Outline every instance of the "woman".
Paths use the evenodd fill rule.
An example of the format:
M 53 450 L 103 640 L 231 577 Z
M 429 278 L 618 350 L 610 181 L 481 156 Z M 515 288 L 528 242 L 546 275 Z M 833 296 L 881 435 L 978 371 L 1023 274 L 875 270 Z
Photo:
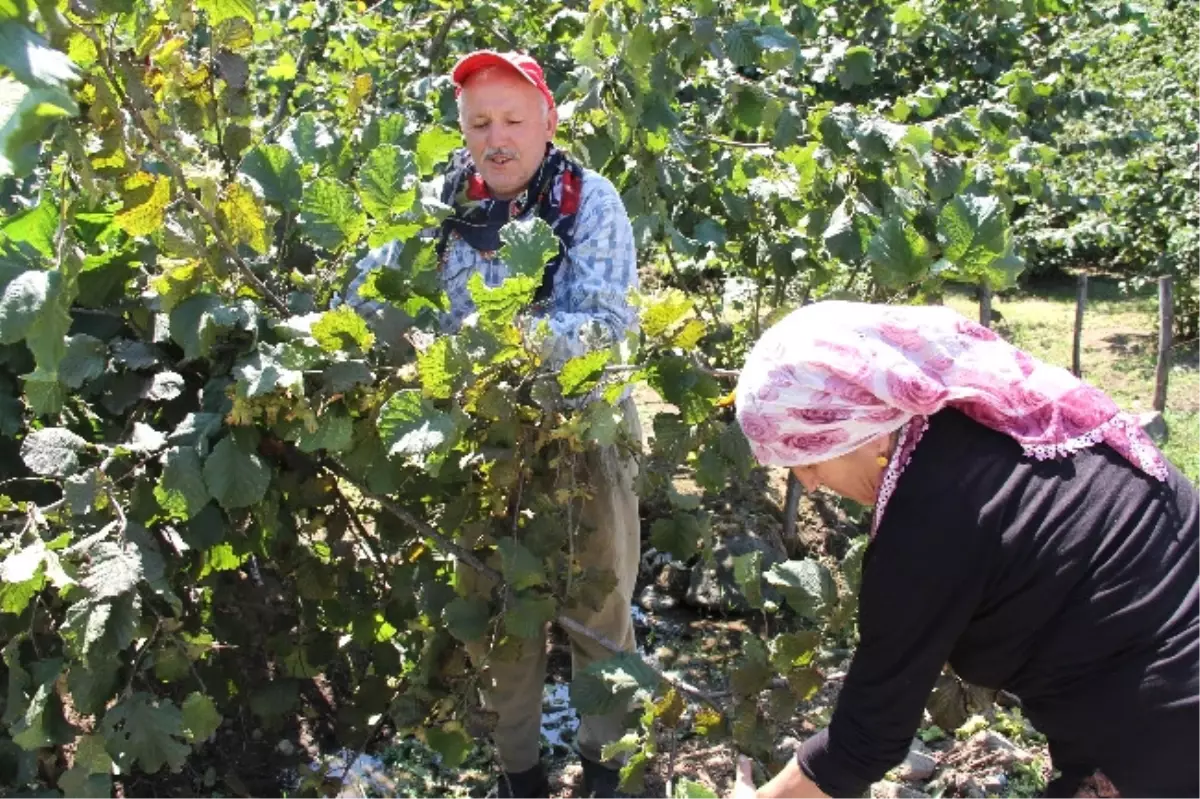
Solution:
M 736 391 L 738 419 L 761 463 L 789 467 L 809 492 L 821 487 L 876 508 L 860 589 L 859 643 L 828 728 L 805 742 L 787 768 L 755 792 L 743 767 L 737 796 L 856 796 L 905 758 L 930 691 L 947 661 L 964 680 L 1018 695 L 1028 718 L 1048 739 L 1053 766 L 1062 774 L 1047 788 L 1050 795 L 1072 796 L 1080 781 L 1100 769 L 1124 796 L 1198 796 L 1200 613 L 1198 598 L 1198 509 L 1195 489 L 1159 452 L 1142 430 L 1102 392 L 1032 357 L 945 307 L 889 307 L 826 301 L 797 310 L 767 332 L 750 353 Z

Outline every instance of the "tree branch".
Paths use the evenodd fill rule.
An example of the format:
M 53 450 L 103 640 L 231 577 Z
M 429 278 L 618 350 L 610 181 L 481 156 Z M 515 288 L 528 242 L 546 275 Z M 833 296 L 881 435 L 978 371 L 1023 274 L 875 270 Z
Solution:
M 328 458 L 321 460 L 321 465 L 335 475 L 357 487 L 364 496 L 380 504 L 382 508 L 398 518 L 423 537 L 431 539 L 440 550 L 455 557 L 472 568 L 481 576 L 504 588 L 507 596 L 512 594 L 500 573 L 486 565 L 471 552 L 449 540 L 425 521 L 387 499 L 371 493 L 353 478 L 340 463 Z M 646 661 L 636 651 L 631 653 L 638 657 L 659 679 L 718 711 L 722 710 L 717 697 L 679 678 L 670 676 Z M 563 613 L 559 613 L 554 620 L 561 627 L 595 642 L 614 654 L 627 653 L 620 645 Z
M 461 9 L 452 6 L 446 16 L 431 42 L 427 54 L 427 61 L 431 70 L 435 68 L 436 61 L 440 59 L 449 31 L 461 14 Z

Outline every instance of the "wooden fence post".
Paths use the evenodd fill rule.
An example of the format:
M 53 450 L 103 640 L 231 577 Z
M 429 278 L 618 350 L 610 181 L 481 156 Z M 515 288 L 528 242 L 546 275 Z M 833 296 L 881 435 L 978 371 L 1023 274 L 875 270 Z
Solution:
M 798 506 L 802 491 L 802 487 L 794 473 L 789 470 L 783 512 L 783 523 L 782 538 L 786 545 L 795 538 L 798 515 Z
M 1169 372 L 1171 364 L 1171 358 L 1173 318 L 1173 280 L 1171 276 L 1159 277 L 1159 338 L 1155 379 L 1155 389 L 1153 408 L 1160 413 L 1164 411 L 1166 403 Z
M 1081 342 L 1084 313 L 1088 290 L 1088 279 L 1086 275 L 1080 274 L 1078 278 L 1072 361 L 1072 373 L 1077 377 L 1082 377 L 1081 360 Z

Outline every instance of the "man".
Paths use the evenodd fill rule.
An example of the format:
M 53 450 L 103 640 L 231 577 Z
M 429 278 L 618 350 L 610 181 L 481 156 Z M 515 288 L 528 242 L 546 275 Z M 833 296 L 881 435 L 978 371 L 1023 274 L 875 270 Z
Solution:
M 452 156 L 441 195 L 454 212 L 442 225 L 437 246 L 443 287 L 449 298 L 448 328 L 455 329 L 474 310 L 466 285 L 476 272 L 493 288 L 503 282 L 509 270 L 495 253 L 500 247 L 500 228 L 510 219 L 536 213 L 552 227 L 560 241 L 560 253 L 550 261 L 531 313 L 550 327 L 549 358 L 556 362 L 622 341 L 638 321 L 627 295 L 638 283 L 632 229 L 618 193 L 607 179 L 575 162 L 551 144 L 559 121 L 554 101 L 538 62 L 522 54 L 479 51 L 462 58 L 451 72 L 459 103 L 459 122 L 467 146 Z M 572 612 L 578 621 L 629 651 L 635 647 L 630 604 L 638 567 L 640 536 L 637 500 L 633 490 L 636 463 L 609 446 L 587 455 L 588 483 L 594 496 L 582 506 L 580 565 L 613 572 L 618 584 L 598 613 L 585 608 Z M 547 796 L 549 787 L 539 759 L 541 708 L 546 669 L 545 639 L 523 642 L 516 660 L 489 658 L 484 641 L 467 647 L 472 659 L 485 664 L 485 702 L 499 717 L 493 736 L 505 774 L 499 782 L 500 796 Z M 615 796 L 619 776 L 614 763 L 602 764 L 601 748 L 624 735 L 623 713 L 582 718 L 577 742 L 584 764 L 584 795 Z M 370 269 L 392 264 L 401 248 L 394 243 L 367 255 L 351 288 L 351 304 L 369 314 L 372 309 L 357 299 L 357 289 Z M 574 671 L 611 654 L 589 638 L 572 636 L 571 647 Z M 624 400 L 626 425 L 634 440 L 641 441 L 633 402 Z M 460 588 L 470 591 L 484 588 L 469 568 L 459 567 Z

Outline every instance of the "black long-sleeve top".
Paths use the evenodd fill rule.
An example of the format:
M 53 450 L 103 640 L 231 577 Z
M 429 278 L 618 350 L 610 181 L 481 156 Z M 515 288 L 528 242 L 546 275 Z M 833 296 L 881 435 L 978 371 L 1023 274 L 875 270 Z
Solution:
M 946 662 L 967 682 L 1016 694 L 1034 726 L 1047 736 L 1056 769 L 1081 776 L 1100 768 L 1123 795 L 1198 795 L 1200 622 L 1197 495 L 1193 485 L 1173 467 L 1165 484 L 1137 470 L 1104 444 L 1064 459 L 1039 462 L 1024 456 L 1018 443 L 950 409 L 933 416 L 897 486 L 864 561 L 859 614 L 860 640 L 828 729 L 809 739 L 796 754 L 802 769 L 823 791 L 834 796 L 857 796 L 905 757 L 935 680 Z

